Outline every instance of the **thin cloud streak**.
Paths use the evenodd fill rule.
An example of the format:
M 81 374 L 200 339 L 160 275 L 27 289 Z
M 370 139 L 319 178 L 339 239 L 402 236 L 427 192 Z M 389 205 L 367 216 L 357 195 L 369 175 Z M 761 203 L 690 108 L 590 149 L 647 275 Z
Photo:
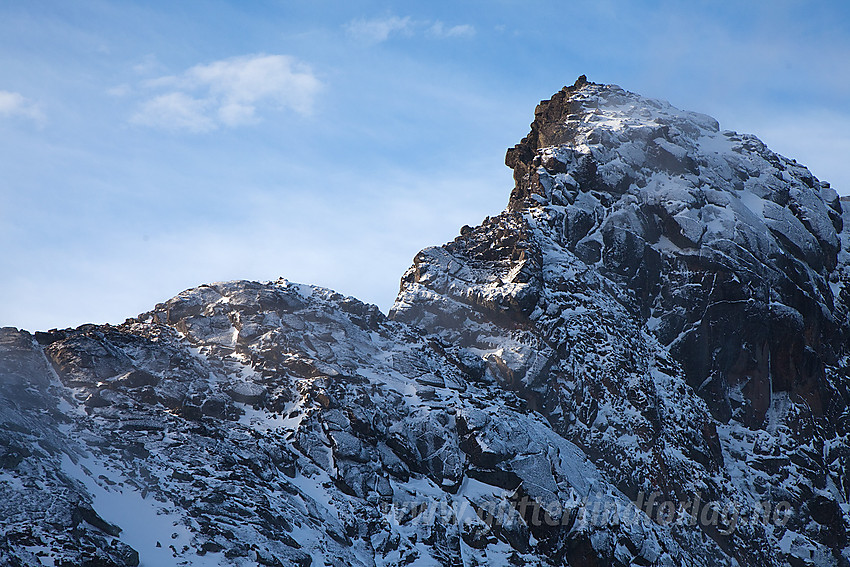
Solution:
M 424 20 L 418 21 L 408 17 L 388 16 L 388 17 L 368 19 L 362 18 L 355 19 L 345 24 L 344 28 L 349 36 L 356 40 L 369 44 L 381 43 L 395 36 L 411 37 L 420 33 L 428 37 L 440 39 L 447 38 L 472 38 L 476 32 L 475 27 L 469 24 L 463 24 L 450 26 L 439 20 Z
M 345 29 L 350 36 L 358 40 L 368 43 L 379 43 L 387 40 L 392 34 L 411 35 L 413 25 L 409 17 L 402 18 L 393 16 L 394 17 L 370 19 L 356 19 L 346 24 Z
M 428 35 L 439 38 L 469 38 L 474 36 L 476 32 L 474 27 L 467 24 L 451 26 L 446 26 L 443 22 L 438 20 L 433 23 L 427 30 Z

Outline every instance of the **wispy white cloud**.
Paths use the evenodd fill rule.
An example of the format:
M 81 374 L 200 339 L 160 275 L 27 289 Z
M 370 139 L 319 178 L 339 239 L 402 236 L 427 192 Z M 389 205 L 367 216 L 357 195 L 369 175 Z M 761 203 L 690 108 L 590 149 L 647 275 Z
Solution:
M 321 88 L 321 83 L 308 66 L 287 55 L 252 55 L 226 59 L 203 65 L 197 65 L 176 76 L 165 76 L 144 83 L 148 88 L 168 91 L 146 100 L 131 120 L 135 123 L 159 128 L 197 132 L 209 131 L 220 126 L 235 127 L 259 121 L 258 111 L 265 108 L 288 109 L 304 115 L 311 113 L 315 98 Z
M 358 40 L 370 43 L 379 43 L 386 40 L 393 34 L 397 34 L 408 35 L 412 34 L 414 25 L 410 17 L 401 18 L 396 16 L 391 17 L 370 19 L 356 19 L 346 24 L 345 28 L 349 35 Z
M 131 119 L 133 123 L 169 130 L 184 130 L 192 132 L 202 132 L 212 130 L 217 126 L 215 120 L 208 115 L 210 105 L 209 101 L 198 99 L 181 92 L 173 92 L 157 96 L 143 103 L 140 109 Z
M 370 19 L 361 18 L 350 21 L 344 27 L 349 36 L 357 40 L 367 43 L 379 43 L 387 40 L 392 36 L 397 35 L 410 37 L 420 33 L 433 38 L 468 38 L 474 36 L 476 31 L 473 25 L 466 24 L 447 26 L 444 22 L 437 20 L 414 20 L 409 17 L 388 16 Z
M 433 37 L 442 38 L 450 38 L 454 37 L 458 38 L 467 37 L 471 37 L 475 35 L 475 29 L 472 25 L 466 24 L 451 26 L 447 26 L 440 20 L 436 21 L 428 28 L 427 33 Z
M 0 91 L 0 117 L 23 117 L 34 121 L 39 124 L 43 124 L 47 118 L 38 105 L 33 101 L 16 92 L 6 91 Z

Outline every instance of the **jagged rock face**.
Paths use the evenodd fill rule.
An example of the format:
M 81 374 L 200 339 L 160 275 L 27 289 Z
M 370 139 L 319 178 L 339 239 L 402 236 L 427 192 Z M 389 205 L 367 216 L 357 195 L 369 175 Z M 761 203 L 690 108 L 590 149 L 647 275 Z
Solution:
M 128 545 L 111 537 L 117 534 L 116 527 L 103 520 L 92 507 L 90 495 L 61 472 L 57 466 L 68 445 L 63 430 L 70 420 L 60 409 L 60 400 L 52 384 L 50 367 L 30 334 L 6 328 L 0 330 L 0 519 L 0 564 L 14 566 L 41 565 L 36 553 L 44 547 L 56 549 L 67 565 L 101 564 L 106 565 L 138 565 L 138 553 Z
M 142 565 L 403 566 L 849 565 L 850 432 L 847 310 L 850 298 L 850 207 L 800 165 L 773 153 L 754 137 L 721 131 L 713 119 L 583 79 L 538 106 L 531 133 L 505 157 L 517 180 L 507 210 L 443 245 L 418 253 L 388 318 L 375 307 L 321 288 L 287 282 L 226 282 L 193 288 L 126 323 L 38 333 L 0 328 L 0 565 Z M 788 503 L 783 521 L 745 521 L 717 509 L 755 513 L 766 504 L 773 513 Z M 686 514 L 664 522 L 664 503 L 692 503 Z
M 480 563 L 550 565 L 550 557 L 595 564 L 613 561 L 712 566 L 724 554 L 712 541 L 682 547 L 682 536 L 638 513 L 628 525 L 575 519 L 582 500 L 627 509 L 632 505 L 585 456 L 579 447 L 555 433 L 540 414 L 528 412 L 523 399 L 491 382 L 479 357 L 387 319 L 373 306 L 322 289 L 280 281 L 275 283 L 233 282 L 195 288 L 118 327 L 88 325 L 75 330 L 36 334 L 6 328 L 2 333 L 3 384 L 4 480 L 2 501 L 10 510 L 28 506 L 5 517 L 0 557 L 7 565 L 36 565 L 39 556 L 58 565 L 186 565 L 288 565 L 339 564 L 352 565 L 462 565 L 471 558 Z M 550 525 L 535 525 L 522 503 L 536 500 L 564 502 Z M 475 511 L 496 509 L 504 500 L 518 505 L 496 510 L 485 524 Z M 29 408 L 49 408 L 51 419 L 38 419 Z M 51 524 L 34 523 L 59 511 L 65 514 Z M 549 558 L 534 545 L 535 538 L 547 542 Z M 12 389 L 30 381 L 32 385 L 24 395 Z
M 841 204 L 835 191 L 813 177 L 805 167 L 770 151 L 756 137 L 720 130 L 716 121 L 704 115 L 680 111 L 663 102 L 646 99 L 612 86 L 592 85 L 581 80 L 538 106 L 530 135 L 507 153 L 506 163 L 513 167 L 517 184 L 510 201 L 514 211 L 543 205 L 558 212 L 557 222 L 563 224 L 560 244 L 634 294 L 631 307 L 683 364 L 690 383 L 709 401 L 714 414 L 725 421 L 734 414 L 747 425 L 764 425 L 772 391 L 803 398 L 816 414 L 834 422 L 843 403 L 824 376 L 824 364 L 834 364 L 847 348 L 848 332 L 845 310 L 837 304 L 836 267 L 843 221 Z M 742 391 L 743 400 L 729 394 Z
M 800 165 L 770 151 L 756 137 L 722 131 L 712 118 L 582 79 L 538 105 L 529 135 L 506 154 L 516 182 L 507 211 L 441 247 L 423 250 L 405 275 L 391 315 L 481 354 L 494 378 L 530 401 L 562 435 L 578 444 L 626 492 L 650 488 L 681 493 L 710 490 L 748 501 L 763 500 L 765 481 L 780 488 L 770 498 L 787 499 L 805 511 L 818 498 L 830 499 L 833 511 L 846 500 L 848 484 L 845 462 L 849 393 L 847 379 L 848 330 L 847 217 L 835 192 Z M 750 549 L 733 539 L 719 543 L 742 564 L 768 564 L 779 546 Z M 812 537 L 833 551 L 846 545 L 846 509 L 841 520 L 827 521 Z M 765 442 L 778 460 L 755 458 L 741 483 L 742 445 L 755 452 Z M 837 488 L 829 498 L 817 492 L 832 484 Z M 811 518 L 804 511 L 799 520 L 802 526 Z M 795 488 L 787 478 L 801 479 Z
M 439 335 L 443 341 L 473 349 L 487 362 L 486 375 L 506 389 L 519 392 L 532 409 L 544 413 L 558 432 L 571 439 L 599 460 L 627 493 L 681 488 L 693 477 L 692 466 L 715 472 L 722 462 L 716 432 L 700 427 L 709 417 L 707 406 L 692 391 L 673 385 L 676 380 L 684 384 L 681 371 L 652 336 L 638 327 L 622 304 L 626 296 L 616 294 L 599 273 L 559 250 L 558 243 L 545 237 L 549 218 L 508 213 L 489 220 L 446 246 L 422 251 L 403 281 L 403 290 L 391 316 L 415 323 Z M 680 434 L 682 425 L 687 425 L 687 437 L 664 440 L 682 448 L 689 457 L 684 469 L 663 455 L 665 444 L 658 439 Z M 637 437 L 636 446 L 619 445 L 613 441 L 624 434 Z

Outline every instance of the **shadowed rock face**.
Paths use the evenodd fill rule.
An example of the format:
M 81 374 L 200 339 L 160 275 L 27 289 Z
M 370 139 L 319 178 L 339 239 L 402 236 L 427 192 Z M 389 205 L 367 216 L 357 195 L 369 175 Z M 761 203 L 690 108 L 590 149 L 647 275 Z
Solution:
M 792 160 L 776 155 L 754 137 L 721 130 L 714 119 L 583 78 L 538 106 L 530 134 L 505 156 L 517 182 L 506 210 L 448 243 L 416 254 L 391 313 L 324 289 L 287 282 L 226 282 L 195 287 L 125 323 L 37 333 L 0 328 L 0 565 L 105 565 L 539 565 L 848 565 L 850 427 L 847 306 L 850 302 L 850 218 L 834 191 Z M 718 508 L 746 513 L 789 505 L 784 524 L 716 513 Z M 661 522 L 664 502 L 691 503 L 695 521 Z

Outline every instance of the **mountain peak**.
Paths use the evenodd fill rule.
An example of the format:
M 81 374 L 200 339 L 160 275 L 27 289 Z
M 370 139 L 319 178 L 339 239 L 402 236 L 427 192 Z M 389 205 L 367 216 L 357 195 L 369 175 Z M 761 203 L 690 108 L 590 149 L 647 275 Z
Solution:
M 823 373 L 824 364 L 835 364 L 848 340 L 845 279 L 847 253 L 841 251 L 846 215 L 836 192 L 799 163 L 775 153 L 755 136 L 721 129 L 716 119 L 612 86 L 580 79 L 537 106 L 529 135 L 506 153 L 506 164 L 514 170 L 515 184 L 506 213 L 463 235 L 439 252 L 424 250 L 403 282 L 396 313 L 412 322 L 446 329 L 446 313 L 463 313 L 457 305 L 438 299 L 441 295 L 474 310 L 525 314 L 548 313 L 547 300 L 564 286 L 556 272 L 599 275 L 609 285 L 623 293 L 618 299 L 681 363 L 690 385 L 705 399 L 716 418 L 725 421 L 733 417 L 752 427 L 761 427 L 769 417 L 771 396 L 781 391 L 803 401 L 819 415 L 833 415 L 837 400 Z M 511 371 L 518 375 L 532 370 L 519 363 Z
M 455 241 L 417 253 L 388 317 L 375 307 L 318 287 L 287 282 L 222 282 L 198 286 L 119 326 L 93 325 L 42 334 L 0 328 L 0 565 L 161 565 L 531 565 L 847 566 L 850 559 L 850 444 L 850 231 L 850 206 L 804 167 L 769 150 L 757 137 L 721 130 L 715 119 L 582 77 L 537 106 L 530 134 L 506 154 L 517 181 L 507 210 L 461 232 Z
M 817 271 L 834 267 L 839 244 L 837 234 L 842 231 L 841 206 L 836 192 L 800 164 L 775 153 L 755 136 L 720 130 L 718 121 L 704 114 L 681 110 L 664 101 L 646 98 L 613 85 L 593 84 L 580 77 L 572 87 L 566 87 L 537 106 L 529 135 L 506 153 L 506 164 L 514 170 L 515 187 L 510 197 L 509 210 L 520 210 L 541 205 L 574 206 L 578 198 L 586 210 L 590 199 L 604 206 L 652 208 L 671 230 L 661 232 L 680 248 L 700 249 L 714 240 L 726 239 L 735 222 L 769 236 L 758 251 L 748 250 L 764 262 L 777 246 L 801 258 Z M 730 216 L 715 231 L 708 225 L 717 216 Z M 706 219 L 698 212 L 708 205 Z
M 518 144 L 507 151 L 505 163 L 514 170 L 516 188 L 511 198 L 512 208 L 521 207 L 520 202 L 534 194 L 545 195 L 540 190 L 536 173 L 540 165 L 558 168 L 551 160 L 571 150 L 599 161 L 608 156 L 600 156 L 598 150 L 626 145 L 625 164 L 633 168 L 666 169 L 678 174 L 697 173 L 693 160 L 684 159 L 687 155 L 698 153 L 699 138 L 712 138 L 720 131 L 717 120 L 703 114 L 677 109 L 665 101 L 647 98 L 625 90 L 616 85 L 605 85 L 589 82 L 582 75 L 573 86 L 565 87 L 537 106 L 530 133 Z M 634 179 L 611 170 L 617 164 L 609 164 L 606 184 L 596 187 L 623 193 Z M 681 146 L 673 150 L 672 145 Z

